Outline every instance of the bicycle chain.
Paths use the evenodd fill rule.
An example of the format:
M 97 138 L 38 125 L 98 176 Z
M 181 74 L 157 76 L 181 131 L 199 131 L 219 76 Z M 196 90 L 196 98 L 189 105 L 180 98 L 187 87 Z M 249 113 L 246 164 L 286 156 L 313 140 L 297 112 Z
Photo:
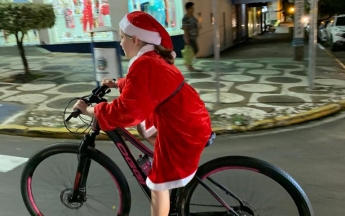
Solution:
M 223 207 L 225 206 L 219 205 L 213 205 L 199 204 L 191 204 L 189 205 L 202 206 L 215 207 Z

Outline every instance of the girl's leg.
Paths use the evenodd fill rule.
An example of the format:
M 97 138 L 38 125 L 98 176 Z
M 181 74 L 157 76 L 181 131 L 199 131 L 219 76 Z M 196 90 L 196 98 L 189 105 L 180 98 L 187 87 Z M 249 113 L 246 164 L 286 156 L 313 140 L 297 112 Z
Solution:
M 168 216 L 170 207 L 170 197 L 169 190 L 159 191 L 153 191 L 152 189 L 151 194 L 151 216 Z
M 153 135 L 149 137 L 145 137 L 143 134 L 143 133 L 142 129 L 143 130 L 140 124 L 138 125 L 137 126 L 137 130 L 140 135 L 153 146 L 154 146 L 154 144 L 156 140 L 157 136 L 157 132 L 153 134 Z

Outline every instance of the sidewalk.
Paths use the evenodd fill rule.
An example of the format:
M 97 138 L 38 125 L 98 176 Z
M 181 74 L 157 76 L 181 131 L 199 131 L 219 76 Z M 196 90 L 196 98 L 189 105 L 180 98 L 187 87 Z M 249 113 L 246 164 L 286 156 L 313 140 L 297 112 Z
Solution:
M 212 116 L 213 127 L 218 133 L 246 131 L 257 129 L 269 128 L 297 123 L 321 117 L 341 110 L 345 91 L 345 76 L 344 69 L 325 51 L 318 48 L 316 75 L 315 82 L 317 89 L 313 91 L 307 91 L 307 61 L 301 62 L 293 62 L 293 48 L 290 41 L 283 35 L 267 34 L 250 40 L 222 53 L 219 64 L 221 84 L 221 104 L 216 105 L 216 84 L 212 58 L 198 59 L 194 67 L 204 70 L 201 72 L 188 72 L 184 66 L 182 59 L 176 59 L 176 65 L 183 73 L 187 82 L 196 88 Z M 0 55 L 0 132 L 5 133 L 36 131 L 50 131 L 49 136 L 54 136 L 54 133 L 65 133 L 62 117 L 63 111 L 70 99 L 89 94 L 95 85 L 92 59 L 90 54 L 44 53 L 40 56 L 36 51 L 34 57 L 27 53 L 29 64 L 32 71 L 46 76 L 30 83 L 23 84 L 2 82 L 10 76 L 22 72 L 22 64 L 19 56 L 11 55 Z M 73 119 L 70 127 L 77 128 L 83 122 Z M 110 100 L 120 94 L 114 89 L 106 99 Z M 125 72 L 128 66 L 128 60 L 122 62 Z

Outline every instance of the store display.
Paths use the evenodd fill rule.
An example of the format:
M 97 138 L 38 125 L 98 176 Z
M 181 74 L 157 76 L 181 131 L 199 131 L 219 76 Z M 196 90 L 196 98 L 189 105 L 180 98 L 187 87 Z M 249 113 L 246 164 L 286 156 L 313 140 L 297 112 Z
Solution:
M 99 6 L 99 17 L 98 15 L 99 26 L 110 26 L 110 14 L 109 5 L 107 0 L 102 0 L 102 2 Z
M 76 42 L 91 41 L 91 36 L 89 31 L 100 26 L 111 26 L 111 12 L 109 6 L 109 0 L 46 0 L 46 4 L 52 4 L 56 15 L 56 22 L 54 27 L 50 30 L 53 35 L 51 39 L 53 43 L 70 42 Z M 107 32 L 105 33 L 95 33 L 93 38 L 97 41 L 101 41 L 104 40 L 108 41 L 113 39 L 113 32 Z
M 95 28 L 103 26 L 113 26 L 111 20 L 112 13 L 109 5 L 116 4 L 115 1 L 128 1 L 128 13 L 137 10 L 144 11 L 150 14 L 154 17 L 166 28 L 170 35 L 178 35 L 183 34 L 181 27 L 182 23 L 181 21 L 184 14 L 183 9 L 183 4 L 181 0 L 115 0 L 110 2 L 110 0 L 43 0 L 44 3 L 52 5 L 56 16 L 56 20 L 55 24 L 52 28 L 48 29 L 49 33 L 49 44 L 83 42 L 90 42 L 91 38 L 89 31 Z M 24 44 L 39 44 L 38 32 L 35 30 L 30 30 L 24 38 Z M 0 45 L 14 45 L 16 42 L 14 35 L 8 35 L 4 30 L 0 34 Z M 94 33 L 94 41 L 109 41 L 113 40 L 113 32 L 102 32 L 100 33 Z M 34 0 L 11 0 L 18 2 L 31 2 Z M 44 39 L 45 43 L 48 39 Z
M 83 24 L 83 31 L 85 32 L 89 31 L 93 29 L 94 20 L 92 8 L 92 4 L 91 0 L 84 0 L 83 5 L 83 10 L 82 15 L 83 13 L 81 20 Z M 88 30 L 87 27 L 87 26 L 89 26 Z
M 183 14 L 182 5 L 182 1 L 178 0 L 128 0 L 128 4 L 129 12 L 136 11 L 143 11 L 149 14 L 154 17 L 157 21 L 165 27 L 169 33 L 174 33 L 172 32 L 180 33 L 180 20 L 182 20 Z

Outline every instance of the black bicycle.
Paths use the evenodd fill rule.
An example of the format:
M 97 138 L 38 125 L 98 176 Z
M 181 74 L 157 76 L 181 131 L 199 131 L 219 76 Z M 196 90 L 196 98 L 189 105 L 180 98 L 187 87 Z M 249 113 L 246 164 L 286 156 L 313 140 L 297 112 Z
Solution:
M 131 194 L 127 180 L 120 168 L 105 154 L 95 148 L 96 137 L 101 132 L 96 120 L 92 120 L 92 127 L 79 144 L 67 143 L 58 143 L 44 148 L 33 155 L 25 165 L 21 178 L 21 194 L 27 209 L 31 215 L 47 216 L 84 215 L 106 215 L 129 216 L 131 204 Z M 226 156 L 209 161 L 199 167 L 197 173 L 190 183 L 183 187 L 171 191 L 171 201 L 170 216 L 176 215 L 183 216 L 252 216 L 265 215 L 310 216 L 314 215 L 309 199 L 297 182 L 287 173 L 278 167 L 258 159 L 241 156 Z M 125 140 L 131 143 L 146 156 L 152 158 L 153 152 L 132 135 L 129 131 L 123 128 L 117 128 L 112 131 L 105 132 L 114 143 L 120 152 L 146 196 L 150 200 L 150 191 L 145 183 L 146 175 L 126 144 Z M 89 105 L 105 101 L 104 96 L 111 91 L 106 86 L 95 88 L 90 95 L 82 98 Z M 80 115 L 79 111 L 75 109 L 65 122 Z M 57 184 L 58 180 L 68 180 L 61 184 Z M 146 211 L 143 215 L 150 215 Z M 272 203 L 267 199 L 271 199 Z

